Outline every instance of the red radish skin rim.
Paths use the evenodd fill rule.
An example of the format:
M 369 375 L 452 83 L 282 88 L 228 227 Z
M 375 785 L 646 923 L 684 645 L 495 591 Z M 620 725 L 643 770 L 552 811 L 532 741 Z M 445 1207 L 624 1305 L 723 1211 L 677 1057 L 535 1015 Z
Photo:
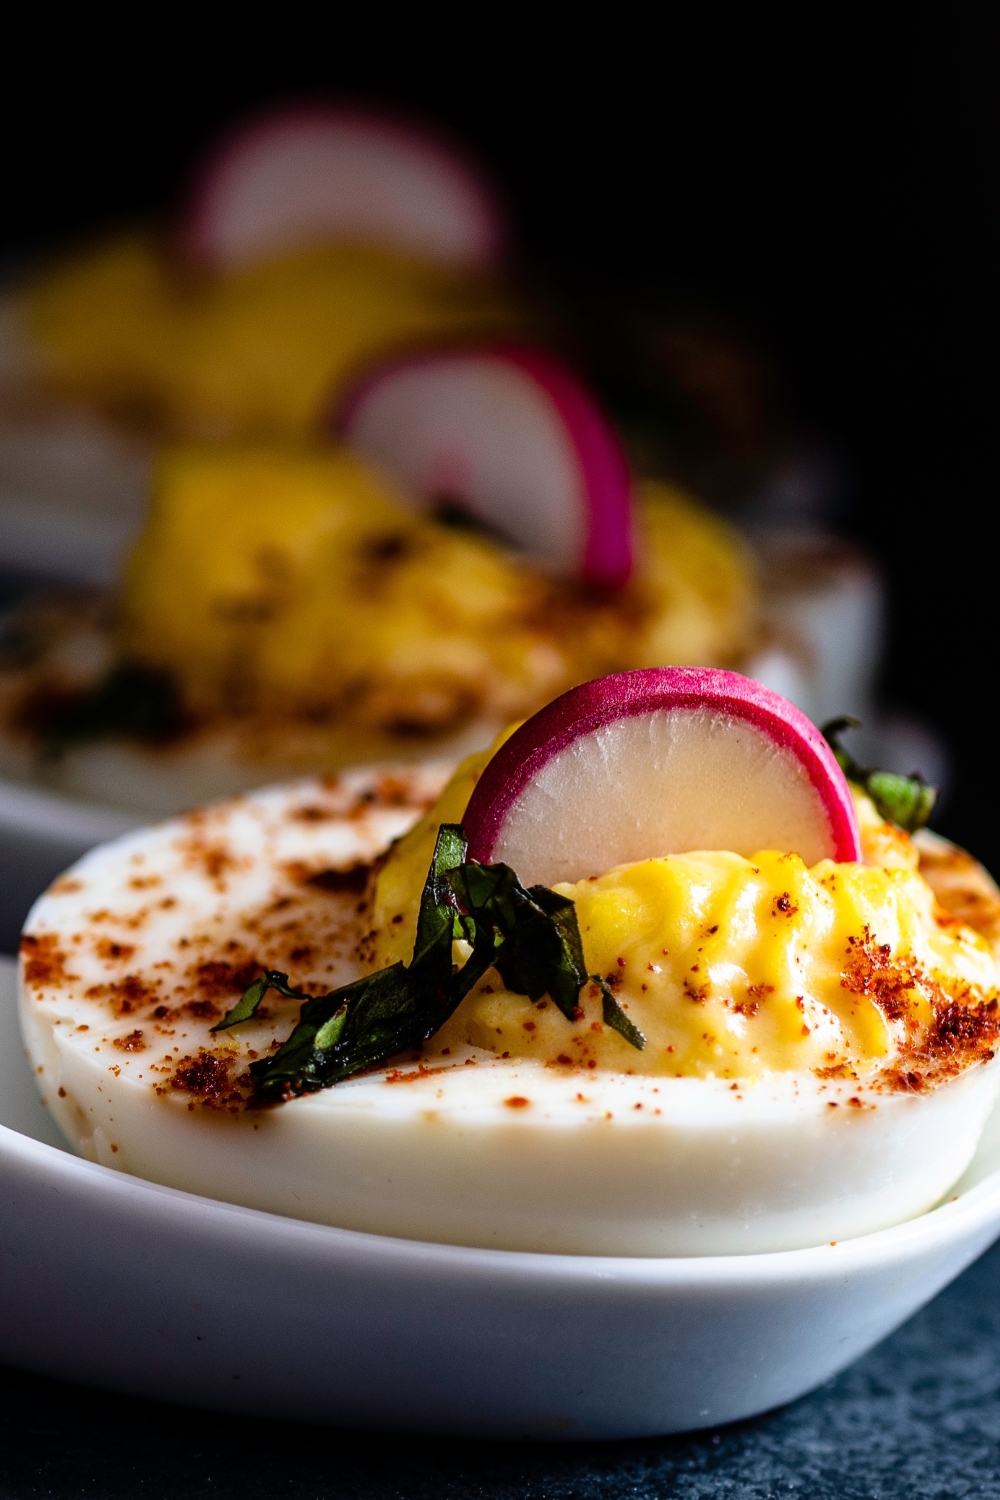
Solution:
M 480 246 L 464 264 L 467 269 L 489 270 L 500 265 L 512 250 L 509 229 L 501 206 L 502 196 L 487 167 L 438 128 L 400 114 L 371 110 L 361 105 L 334 106 L 318 103 L 305 106 L 290 104 L 267 110 L 221 132 L 195 166 L 181 216 L 179 244 L 182 257 L 194 265 L 207 269 L 224 268 L 229 262 L 217 258 L 204 231 L 216 179 L 227 170 L 231 158 L 241 154 L 248 145 L 279 130 L 320 125 L 363 125 L 371 135 L 398 145 L 419 142 L 428 157 L 436 157 L 464 186 L 469 204 L 483 227 Z
M 621 587 L 627 582 L 633 567 L 631 479 L 625 454 L 612 428 L 595 400 L 572 372 L 544 351 L 520 344 L 495 344 L 410 353 L 371 370 L 346 396 L 333 420 L 333 430 L 344 439 L 359 407 L 384 378 L 423 365 L 431 366 L 471 359 L 493 359 L 524 371 L 550 400 L 569 436 L 578 464 L 581 487 L 586 506 L 586 541 L 580 576 L 609 587 Z
M 469 843 L 468 857 L 489 864 L 506 816 L 527 785 L 552 757 L 576 739 L 621 719 L 663 709 L 709 709 L 726 713 L 764 731 L 774 743 L 792 752 L 806 772 L 828 818 L 836 862 L 861 861 L 860 836 L 852 797 L 845 777 L 826 741 L 809 719 L 786 699 L 741 674 L 719 669 L 687 668 L 648 668 L 588 682 L 564 693 L 523 724 L 489 762 L 473 792 L 463 820 Z M 609 701 L 608 684 L 614 682 L 614 699 Z
M 548 356 L 525 346 L 510 346 L 505 352 L 508 361 L 524 370 L 546 391 L 568 430 L 579 462 L 588 512 L 587 540 L 581 572 L 586 578 L 612 586 L 623 586 L 632 572 L 631 482 L 626 458 L 614 432 L 590 394 L 570 372 Z

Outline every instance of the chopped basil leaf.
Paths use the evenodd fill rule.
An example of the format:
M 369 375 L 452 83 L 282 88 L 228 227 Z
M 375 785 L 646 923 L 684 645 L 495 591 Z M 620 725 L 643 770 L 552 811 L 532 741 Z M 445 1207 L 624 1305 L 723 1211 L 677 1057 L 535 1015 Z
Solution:
M 222 1020 L 210 1029 L 212 1033 L 220 1032 L 253 1018 L 269 989 L 274 989 L 286 997 L 305 1000 L 309 997 L 304 992 L 288 986 L 288 974 L 273 970 L 265 970 L 248 988 L 234 1007 L 227 1011 Z
M 476 515 L 460 502 L 442 497 L 429 512 L 431 519 L 446 528 L 480 536 L 511 550 L 521 550 L 510 535 Z
M 102 679 L 82 690 L 57 692 L 39 696 L 28 708 L 28 725 L 45 755 L 58 756 L 75 746 L 118 737 L 154 744 L 168 743 L 181 737 L 190 724 L 176 682 L 167 671 L 128 661 L 114 665 Z
M 409 968 L 439 971 L 443 980 L 451 974 L 452 956 L 452 943 L 455 937 L 467 937 L 466 926 L 456 932 L 456 919 L 461 920 L 447 874 L 463 863 L 468 848 L 462 825 L 445 824 L 440 827 L 431 864 L 421 898 L 413 957 Z
M 250 1070 L 258 1096 L 265 1100 L 280 1100 L 326 1088 L 425 1040 L 447 1017 L 430 1004 L 422 986 L 415 984 L 408 969 L 400 962 L 330 993 L 307 1001 L 302 1007 L 298 1024 L 276 1054 L 251 1064 Z
M 604 979 L 598 976 L 592 976 L 593 982 L 600 988 L 603 999 L 603 1022 L 616 1031 L 635 1048 L 642 1051 L 646 1045 L 646 1037 L 629 1018 L 614 995 L 610 987 Z
M 503 864 L 485 866 L 471 860 L 454 869 L 447 878 L 462 907 L 474 918 L 477 936 L 473 956 L 457 978 L 465 980 L 469 969 L 479 960 L 475 977 L 465 988 L 465 994 L 489 967 L 495 967 L 509 991 L 526 995 L 535 1003 L 547 994 L 569 1021 L 579 1019 L 579 993 L 585 983 L 594 982 L 602 992 L 604 1021 L 640 1051 L 647 1040 L 626 1015 L 602 977 L 587 974 L 574 901 L 540 884 L 526 889 L 513 870 Z
M 867 776 L 866 790 L 882 816 L 908 832 L 916 832 L 927 824 L 933 812 L 939 789 L 928 784 L 918 775 L 908 777 L 885 771 L 872 771 Z
M 303 1004 L 297 1026 L 276 1054 L 251 1064 L 250 1071 L 259 1097 L 278 1100 L 323 1089 L 421 1043 L 443 1026 L 477 978 L 470 973 L 463 987 L 469 965 L 455 973 L 452 962 L 453 937 L 467 934 L 446 877 L 450 869 L 464 859 L 467 843 L 461 825 L 441 825 L 422 897 L 413 958 L 408 968 L 400 962 Z
M 547 993 L 567 1019 L 573 1020 L 581 988 L 587 977 L 573 901 L 539 885 L 526 890 L 513 870 L 503 864 L 486 866 L 470 861 L 452 872 L 449 880 L 460 904 L 476 923 L 477 949 L 490 958 L 486 967 L 495 967 L 509 990 L 526 995 L 535 1003 Z
M 886 771 L 861 768 L 839 742 L 839 736 L 846 729 L 861 727 L 860 721 L 852 716 L 843 716 L 827 722 L 821 729 L 846 777 L 858 786 L 870 797 L 881 817 L 910 833 L 916 832 L 927 824 L 932 814 L 938 794 L 938 788 L 927 783 L 918 773 L 908 776 Z
M 466 860 L 467 843 L 462 825 L 441 826 L 420 904 L 413 958 L 407 967 L 401 961 L 327 994 L 310 998 L 288 986 L 288 975 L 266 970 L 213 1030 L 219 1031 L 253 1018 L 269 988 L 304 1001 L 295 1029 L 274 1055 L 251 1063 L 250 1072 L 258 1098 L 276 1102 L 325 1088 L 420 1044 L 440 1029 L 489 968 L 496 968 L 507 988 L 538 1003 L 547 994 L 570 1022 L 579 1018 L 578 998 L 583 984 L 593 981 L 602 991 L 604 1021 L 637 1049 L 645 1047 L 645 1037 L 629 1020 L 604 980 L 587 974 L 574 902 L 543 886 L 524 887 L 513 870 L 502 864 L 489 866 Z M 472 954 L 459 970 L 452 962 L 452 944 L 458 938 L 472 943 Z

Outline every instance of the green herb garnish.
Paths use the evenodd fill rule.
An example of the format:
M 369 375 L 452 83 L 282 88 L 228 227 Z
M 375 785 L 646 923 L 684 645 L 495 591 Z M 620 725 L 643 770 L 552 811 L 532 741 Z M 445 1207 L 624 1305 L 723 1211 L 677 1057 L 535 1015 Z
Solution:
M 75 746 L 118 737 L 154 744 L 167 743 L 182 736 L 189 724 L 175 679 L 167 672 L 137 663 L 124 662 L 113 666 L 101 680 L 80 691 L 46 691 L 32 696 L 22 708 L 22 718 L 46 755 L 56 757 Z
M 473 861 L 459 866 L 449 877 L 450 886 L 464 911 L 474 916 L 475 930 L 473 954 L 469 961 L 483 970 L 495 966 L 508 989 L 538 1002 L 547 993 L 567 1019 L 574 1019 L 580 990 L 587 977 L 573 902 L 540 885 L 526 890 L 512 869 L 505 864 L 483 865 Z
M 626 1041 L 639 1050 L 645 1049 L 646 1041 L 645 1036 L 628 1017 L 615 997 L 607 981 L 598 976 L 591 976 L 592 980 L 602 992 L 602 1012 L 604 1023 L 619 1033 Z
M 268 990 L 272 989 L 289 998 L 304 1000 L 309 998 L 307 994 L 288 985 L 288 974 L 275 970 L 265 970 L 248 988 L 234 1007 L 227 1011 L 222 1020 L 210 1029 L 212 1033 L 220 1032 L 252 1018 L 256 1013 Z
M 326 1088 L 424 1042 L 440 1028 L 489 969 L 496 968 L 507 988 L 538 1002 L 547 994 L 568 1020 L 579 1019 L 579 990 L 590 981 L 602 991 L 604 1021 L 638 1049 L 645 1047 L 645 1037 L 625 1014 L 604 978 L 586 972 L 574 902 L 541 885 L 526 889 L 509 866 L 466 862 L 467 842 L 462 825 L 441 826 L 421 900 L 413 956 L 408 966 L 400 962 L 322 996 L 308 998 L 288 986 L 288 975 L 266 970 L 213 1030 L 219 1031 L 253 1018 L 269 988 L 304 1001 L 296 1028 L 275 1054 L 250 1065 L 255 1091 L 263 1101 L 278 1101 Z M 458 938 L 470 943 L 473 951 L 461 969 L 452 964 L 452 943 Z
M 488 867 L 471 861 L 455 870 L 448 879 L 463 909 L 474 913 L 477 934 L 482 934 L 468 964 L 476 963 L 478 944 L 482 945 L 481 973 L 491 966 L 496 968 L 508 990 L 527 995 L 535 1003 L 547 994 L 568 1020 L 577 1020 L 579 991 L 586 982 L 595 983 L 603 997 L 603 1020 L 640 1051 L 645 1047 L 646 1038 L 628 1018 L 605 979 L 586 971 L 574 901 L 540 885 L 525 889 L 512 869 L 503 864 Z
M 882 817 L 910 833 L 916 832 L 927 824 L 932 814 L 938 794 L 938 788 L 929 784 L 917 773 L 907 776 L 887 771 L 866 769 L 858 765 L 851 756 L 839 743 L 839 737 L 845 730 L 861 728 L 861 721 L 851 716 L 843 716 L 829 721 L 821 729 L 846 777 L 860 787 L 869 796 Z
M 305 1000 L 293 1032 L 275 1055 L 251 1064 L 250 1071 L 258 1097 L 274 1101 L 323 1089 L 423 1042 L 443 1025 L 479 976 L 471 976 L 463 987 L 466 969 L 456 972 L 452 963 L 452 942 L 469 931 L 445 877 L 464 860 L 468 842 L 460 825 L 441 826 L 421 900 L 413 958 L 408 967 L 399 962 L 327 994 Z M 259 998 L 244 996 L 250 1017 L 266 991 Z

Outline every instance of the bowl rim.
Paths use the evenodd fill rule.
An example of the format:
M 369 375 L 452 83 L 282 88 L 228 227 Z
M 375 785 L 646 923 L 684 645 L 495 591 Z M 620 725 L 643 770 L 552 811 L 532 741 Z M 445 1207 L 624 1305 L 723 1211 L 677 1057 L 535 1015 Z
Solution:
M 0 777 L 0 831 L 32 837 L 39 841 L 107 842 L 137 828 L 159 820 L 111 804 L 69 795 L 7 775 Z

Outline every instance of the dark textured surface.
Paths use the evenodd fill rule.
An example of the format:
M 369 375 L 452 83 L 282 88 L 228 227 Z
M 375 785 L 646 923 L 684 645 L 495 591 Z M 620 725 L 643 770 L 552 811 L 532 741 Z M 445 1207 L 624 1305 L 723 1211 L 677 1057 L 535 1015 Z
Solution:
M 394 1438 L 225 1419 L 93 1393 L 9 1371 L 0 1375 L 0 1500 L 95 1498 L 110 1500 L 206 1500 L 210 1497 L 372 1500 L 581 1500 L 711 1500 L 768 1500 L 794 1495 L 814 1500 L 929 1500 L 1000 1496 L 1000 1250 L 998 1245 L 899 1332 L 827 1386 L 790 1407 L 751 1422 L 695 1436 L 607 1445 L 521 1447 Z

